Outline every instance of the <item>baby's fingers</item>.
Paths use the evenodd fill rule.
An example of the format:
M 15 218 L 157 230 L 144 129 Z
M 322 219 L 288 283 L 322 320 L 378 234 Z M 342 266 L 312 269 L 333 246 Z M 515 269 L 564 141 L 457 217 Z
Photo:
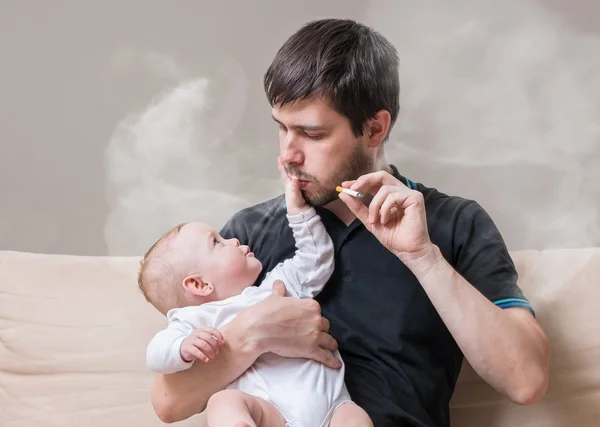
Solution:
M 290 183 L 289 185 L 292 192 L 299 192 L 299 179 L 295 176 L 290 179 Z
M 212 358 L 210 358 L 201 350 L 195 346 L 193 346 L 189 351 L 195 358 L 201 360 L 205 362 L 207 362 Z
M 205 352 L 208 351 L 215 353 L 213 354 L 218 354 L 221 343 L 218 340 L 212 333 L 205 330 L 200 330 L 195 333 L 196 339 L 193 343 L 196 345 L 201 342 L 202 348 Z M 211 358 L 215 356 L 209 354 Z
M 216 338 L 219 343 L 220 344 L 224 343 L 224 339 L 222 335 L 218 329 L 214 328 L 206 328 L 205 330 L 215 338 Z
M 219 353 L 218 346 L 212 338 L 208 339 L 202 338 L 196 338 L 193 343 L 193 346 L 202 352 L 209 359 L 213 359 Z

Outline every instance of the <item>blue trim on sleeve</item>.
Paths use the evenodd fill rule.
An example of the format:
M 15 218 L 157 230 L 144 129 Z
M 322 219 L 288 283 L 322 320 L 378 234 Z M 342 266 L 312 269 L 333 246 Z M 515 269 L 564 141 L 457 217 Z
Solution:
M 516 302 L 529 304 L 530 303 L 526 300 L 521 298 L 506 298 L 508 299 L 503 299 L 494 301 L 494 304 L 498 305 L 499 304 L 509 303 L 512 302 Z
M 412 181 L 407 178 L 405 178 L 406 182 L 406 185 L 411 189 L 416 190 L 417 188 L 416 184 Z
M 527 308 L 531 311 L 534 316 L 536 315 L 535 311 L 531 305 L 527 300 L 519 298 L 508 298 L 505 299 L 494 301 L 494 304 L 500 308 L 521 307 Z

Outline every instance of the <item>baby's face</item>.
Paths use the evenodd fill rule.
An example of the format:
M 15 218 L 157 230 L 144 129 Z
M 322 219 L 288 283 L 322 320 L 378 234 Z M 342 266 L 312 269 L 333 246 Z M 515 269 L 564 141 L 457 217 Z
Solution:
M 193 263 L 197 260 L 197 268 L 204 281 L 210 283 L 214 286 L 218 299 L 223 299 L 237 294 L 254 283 L 262 269 L 262 265 L 246 245 L 240 245 L 238 239 L 223 239 L 216 230 L 202 223 L 188 223 L 182 227 L 177 237 L 176 250 L 185 252 L 184 256 Z

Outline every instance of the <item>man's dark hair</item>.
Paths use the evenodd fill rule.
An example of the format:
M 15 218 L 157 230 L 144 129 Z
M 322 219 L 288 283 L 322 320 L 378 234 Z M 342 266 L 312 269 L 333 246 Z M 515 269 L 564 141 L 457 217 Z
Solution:
M 390 130 L 397 119 L 399 108 L 399 96 L 398 55 L 392 44 L 376 31 L 364 25 L 351 20 L 341 19 L 324 19 L 307 23 L 289 38 L 279 50 L 264 77 L 264 87 L 270 105 L 284 105 L 299 99 L 314 97 L 323 97 L 331 107 L 349 119 L 353 131 L 356 136 L 362 136 L 366 122 L 382 109 L 387 110 L 391 116 Z

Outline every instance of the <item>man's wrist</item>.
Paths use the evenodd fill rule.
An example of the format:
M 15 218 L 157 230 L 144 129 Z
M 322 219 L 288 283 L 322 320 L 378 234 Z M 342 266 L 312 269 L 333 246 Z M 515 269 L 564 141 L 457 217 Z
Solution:
M 411 271 L 420 282 L 427 276 L 443 267 L 447 263 L 438 246 L 430 242 L 430 244 L 417 253 L 411 254 L 399 254 L 398 257 Z
M 234 320 L 224 327 L 221 331 L 224 336 L 226 344 L 236 351 L 244 353 L 255 359 L 267 351 L 264 338 L 258 333 L 260 329 L 252 313 L 252 308 L 239 314 Z

